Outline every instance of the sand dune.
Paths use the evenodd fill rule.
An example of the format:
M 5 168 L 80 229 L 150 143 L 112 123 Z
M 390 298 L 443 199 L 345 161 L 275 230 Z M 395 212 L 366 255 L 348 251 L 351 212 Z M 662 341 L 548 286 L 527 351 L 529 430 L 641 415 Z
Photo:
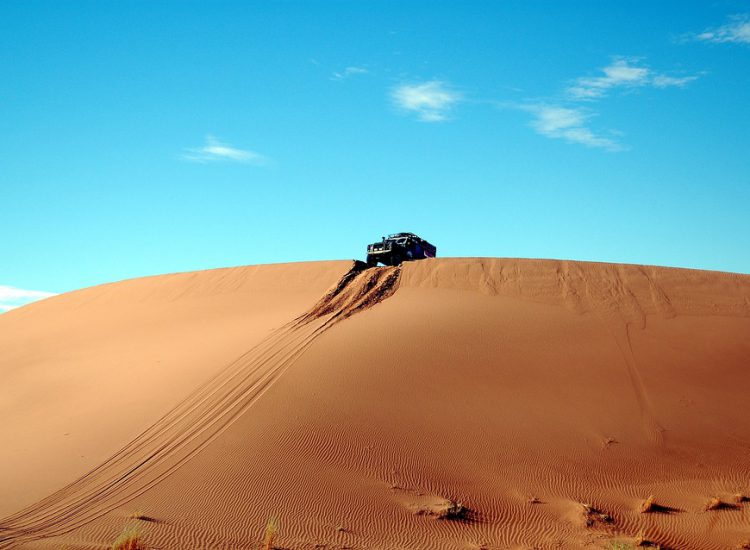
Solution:
M 279 518 L 278 548 L 609 548 L 614 540 L 633 543 L 638 535 L 665 548 L 703 549 L 736 548 L 750 537 L 750 447 L 750 276 L 641 266 L 552 261 L 475 258 L 426 260 L 392 268 L 367 269 L 347 261 L 248 267 L 145 278 L 87 289 L 36 303 L 0 316 L 0 412 L 3 418 L 0 460 L 0 548 L 95 548 L 110 545 L 126 525 L 137 528 L 149 548 L 258 548 L 268 518 Z M 642 513 L 642 502 L 651 495 L 657 505 Z

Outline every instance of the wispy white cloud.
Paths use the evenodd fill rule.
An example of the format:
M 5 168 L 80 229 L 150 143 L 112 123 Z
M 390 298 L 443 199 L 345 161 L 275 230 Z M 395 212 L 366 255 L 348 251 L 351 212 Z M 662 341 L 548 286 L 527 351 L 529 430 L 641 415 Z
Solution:
M 40 299 L 46 298 L 56 295 L 53 293 L 42 291 L 22 289 L 9 286 L 0 285 L 0 312 L 5 312 Z
M 349 66 L 341 71 L 337 71 L 333 72 L 331 79 L 334 80 L 344 80 L 354 76 L 361 75 L 369 73 L 369 71 L 365 68 L 354 66 Z
M 619 86 L 640 86 L 644 84 L 650 71 L 646 68 L 632 65 L 630 61 L 626 59 L 616 59 L 613 63 L 602 69 L 603 76 L 591 77 L 585 77 L 577 79 L 574 85 L 568 88 L 568 92 L 573 98 L 580 99 L 589 99 L 601 97 L 610 89 Z
M 683 87 L 697 79 L 698 75 L 675 76 L 659 73 L 646 66 L 638 58 L 614 57 L 610 64 L 602 68 L 600 75 L 577 78 L 565 90 L 565 103 L 572 106 L 541 104 L 532 104 L 521 107 L 534 115 L 530 125 L 541 135 L 610 151 L 619 151 L 625 149 L 617 140 L 593 131 L 587 124 L 594 113 L 576 106 L 582 102 L 588 102 L 602 99 L 617 89 Z M 609 135 L 616 133 L 610 130 Z
M 664 88 L 672 86 L 678 87 L 682 87 L 698 78 L 696 75 L 680 77 L 676 77 L 664 75 L 655 75 L 651 82 L 654 87 L 659 88 Z
M 750 14 L 733 15 L 729 23 L 715 28 L 710 28 L 695 36 L 696 40 L 718 43 L 741 43 L 750 44 Z
M 573 100 L 590 100 L 602 98 L 611 90 L 617 88 L 634 88 L 650 86 L 661 88 L 672 86 L 677 86 L 681 87 L 698 78 L 698 76 L 675 77 L 657 73 L 647 67 L 640 65 L 638 59 L 619 57 L 613 60 L 611 64 L 601 69 L 603 75 L 592 77 L 584 77 L 576 79 L 572 85 L 567 88 L 567 93 Z
M 204 146 L 186 149 L 180 158 L 190 161 L 203 163 L 221 161 L 229 161 L 245 163 L 257 165 L 264 165 L 268 163 L 269 159 L 265 156 L 253 151 L 240 149 L 221 142 L 212 135 L 206 135 Z
M 398 86 L 392 90 L 391 97 L 395 105 L 404 110 L 417 115 L 420 120 L 427 122 L 436 122 L 446 120 L 451 110 L 462 98 L 461 94 L 451 89 L 446 83 L 436 80 L 415 84 L 405 84 Z
M 600 148 L 610 151 L 618 151 L 623 149 L 621 145 L 614 140 L 597 134 L 588 127 L 588 121 L 591 115 L 578 108 L 571 108 L 558 105 L 538 104 L 534 105 L 524 105 L 520 107 L 534 116 L 530 124 L 537 133 L 550 138 L 562 139 L 568 142 L 582 144 L 589 147 Z

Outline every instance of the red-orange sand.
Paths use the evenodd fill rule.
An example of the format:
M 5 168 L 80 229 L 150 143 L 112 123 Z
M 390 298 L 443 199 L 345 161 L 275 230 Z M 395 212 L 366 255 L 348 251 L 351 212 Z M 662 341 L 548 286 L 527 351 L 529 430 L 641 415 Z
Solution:
M 558 261 L 471 258 L 426 260 L 392 268 L 363 269 L 343 261 L 245 267 L 137 279 L 68 293 L 0 315 L 0 548 L 108 549 L 123 529 L 134 529 L 147 549 L 260 549 L 268 520 L 276 517 L 280 529 L 272 546 L 287 549 L 400 549 L 611 548 L 616 540 L 628 547 L 641 538 L 671 549 L 728 549 L 750 541 L 750 480 L 750 276 L 642 266 Z M 458 518 L 439 518 L 452 500 L 467 508 Z M 652 494 L 657 508 L 641 514 L 642 502 Z M 705 510 L 713 497 L 726 504 Z

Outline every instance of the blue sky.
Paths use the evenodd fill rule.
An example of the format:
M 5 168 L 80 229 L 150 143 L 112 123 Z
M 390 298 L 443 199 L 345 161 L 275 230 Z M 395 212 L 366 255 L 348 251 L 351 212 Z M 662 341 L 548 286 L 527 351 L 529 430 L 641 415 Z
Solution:
M 440 256 L 536 257 L 652 264 L 750 273 L 750 132 L 750 1 L 678 2 L 43 2 L 10 0 L 0 3 L 0 310 L 51 294 L 135 276 L 245 264 L 364 257 L 364 245 L 391 231 L 414 231 L 436 244 Z

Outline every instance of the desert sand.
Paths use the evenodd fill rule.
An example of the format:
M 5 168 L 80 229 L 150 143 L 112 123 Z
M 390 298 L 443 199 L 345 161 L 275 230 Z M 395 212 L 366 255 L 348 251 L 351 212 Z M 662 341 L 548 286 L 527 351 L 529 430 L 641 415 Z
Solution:
M 279 529 L 273 547 L 286 549 L 567 548 L 626 548 L 638 542 L 674 549 L 723 549 L 750 546 L 750 320 L 750 275 L 618 264 L 486 258 L 448 258 L 370 269 L 348 261 L 253 266 L 134 279 L 64 294 L 0 315 L 0 548 L 107 549 L 125 528 L 137 534 L 146 549 L 260 548 L 268 519 L 276 518 Z

